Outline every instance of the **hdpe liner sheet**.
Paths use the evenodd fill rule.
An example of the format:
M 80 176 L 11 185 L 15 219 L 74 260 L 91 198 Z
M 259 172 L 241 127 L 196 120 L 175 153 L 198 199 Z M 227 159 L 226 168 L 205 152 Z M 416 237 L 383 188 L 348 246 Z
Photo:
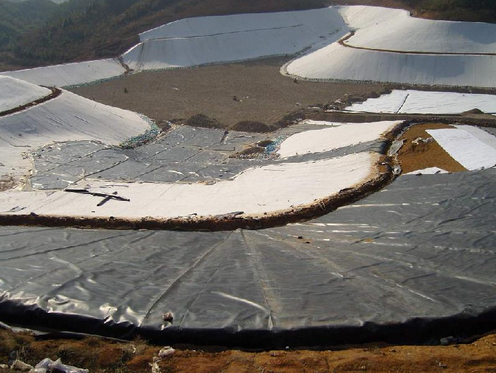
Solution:
M 496 169 L 452 174 L 401 177 L 383 191 L 315 220 L 278 228 L 255 231 L 239 230 L 228 232 L 120 231 L 11 227 L 0 227 L 0 287 L 0 321 L 30 327 L 99 334 L 130 339 L 139 334 L 160 343 L 185 343 L 274 348 L 279 347 L 379 341 L 416 343 L 439 341 L 440 337 L 472 335 L 496 328 L 496 239 L 494 233 L 494 212 L 496 205 Z M 171 325 L 161 317 L 168 311 L 175 315 Z
M 195 66 L 222 62 L 246 60 L 270 56 L 293 54 L 316 45 L 326 44 L 336 41 L 349 31 L 336 8 L 325 8 L 311 10 L 255 14 L 244 14 L 209 17 L 198 17 L 182 19 L 156 28 L 140 34 L 141 42 L 122 55 L 123 61 L 133 70 L 145 70 Z
M 383 113 L 425 114 L 459 114 L 474 109 L 478 109 L 486 113 L 496 114 L 496 95 L 447 92 L 436 92 L 412 90 L 393 90 L 391 93 L 383 95 L 377 98 L 372 98 L 360 103 L 355 103 L 345 109 L 347 110 L 360 112 Z
M 6 76 L 0 75 L 0 113 L 20 107 L 50 95 L 52 92 L 50 89 L 38 86 L 16 79 Z
M 494 24 L 479 22 L 467 22 L 431 20 L 412 17 L 408 11 L 404 10 L 364 6 L 343 6 L 337 8 L 350 28 L 357 30 L 355 35 L 344 43 L 354 47 L 383 50 L 409 52 L 451 53 L 464 54 L 494 54 L 496 47 L 496 28 Z
M 336 42 L 296 59 L 282 68 L 283 73 L 296 77 L 319 80 L 344 80 L 368 82 L 390 82 L 420 85 L 465 86 L 491 88 L 495 86 L 495 62 L 496 56 L 470 55 L 448 55 L 444 54 L 432 55 L 405 53 L 396 53 L 350 48 Z
M 164 182 L 193 182 L 226 180 L 233 178 L 249 168 L 271 164 L 290 163 L 316 161 L 368 151 L 383 152 L 384 142 L 380 140 L 369 141 L 318 153 L 301 155 L 284 159 L 278 159 L 267 155 L 252 159 L 232 158 L 233 154 L 266 139 L 277 141 L 303 131 L 320 128 L 309 124 L 300 124 L 279 131 L 273 135 L 250 134 L 238 132 L 230 132 L 226 134 L 224 130 L 196 128 L 187 126 L 178 126 L 152 143 L 133 149 L 111 148 L 103 144 L 89 141 L 73 142 L 47 146 L 33 153 L 36 174 L 30 179 L 33 189 L 62 189 L 85 178 L 118 181 Z
M 100 104 L 63 90 L 61 95 L 49 101 L 20 112 L 2 117 L 0 119 L 0 174 L 12 174 L 19 177 L 27 174 L 31 167 L 31 163 L 28 157 L 29 151 L 57 142 L 64 141 L 85 140 L 102 141 L 108 144 L 117 145 L 131 137 L 140 135 L 150 128 L 150 124 L 136 113 Z
M 62 87 L 85 84 L 102 80 L 113 78 L 121 75 L 125 73 L 125 69 L 117 59 L 104 59 L 102 60 L 97 60 L 49 66 L 22 70 L 2 72 L 0 75 L 8 76 L 38 85 Z
M 439 145 L 454 159 L 464 167 L 469 170 L 473 170 L 492 167 L 496 165 L 496 153 L 495 138 L 492 136 L 487 136 L 487 133 L 479 129 L 467 126 L 458 126 L 457 128 L 451 129 L 447 129 L 427 130 L 427 133 L 432 136 Z M 463 129 L 468 127 L 468 130 Z

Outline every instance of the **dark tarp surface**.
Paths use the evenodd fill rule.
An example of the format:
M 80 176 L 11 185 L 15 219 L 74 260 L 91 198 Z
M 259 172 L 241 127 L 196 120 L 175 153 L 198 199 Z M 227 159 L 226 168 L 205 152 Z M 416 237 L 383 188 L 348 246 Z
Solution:
M 12 227 L 0 227 L 0 321 L 33 327 L 101 334 L 124 338 L 138 333 L 161 342 L 209 343 L 263 347 L 349 343 L 383 340 L 395 342 L 431 342 L 445 336 L 474 334 L 496 328 L 496 218 L 496 169 L 441 175 L 403 176 L 383 191 L 315 220 L 259 231 L 240 230 L 229 232 L 121 231 Z M 161 318 L 167 311 L 175 316 L 171 325 Z

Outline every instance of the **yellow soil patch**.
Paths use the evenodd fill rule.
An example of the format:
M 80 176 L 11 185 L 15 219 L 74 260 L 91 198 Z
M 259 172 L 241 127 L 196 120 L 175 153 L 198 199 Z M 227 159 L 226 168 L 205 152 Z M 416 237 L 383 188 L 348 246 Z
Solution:
M 413 142 L 418 139 L 433 139 L 425 130 L 433 129 L 452 128 L 452 126 L 438 123 L 426 123 L 412 126 L 400 137 L 400 140 L 405 140 L 404 144 L 398 154 L 398 159 L 404 173 L 407 173 L 431 167 L 437 167 L 445 170 L 449 172 L 454 172 L 467 171 L 464 167 L 456 161 L 434 140 L 428 142 L 418 141 L 417 143 Z

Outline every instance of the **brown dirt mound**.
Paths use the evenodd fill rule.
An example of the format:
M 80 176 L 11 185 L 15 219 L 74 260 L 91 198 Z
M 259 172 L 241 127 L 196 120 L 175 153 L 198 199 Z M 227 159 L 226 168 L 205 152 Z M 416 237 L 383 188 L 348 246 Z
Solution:
M 462 114 L 484 114 L 484 112 L 477 108 L 474 108 L 474 109 L 463 112 Z
M 251 146 L 231 156 L 231 158 L 253 158 L 259 156 L 259 155 L 264 153 L 264 149 L 263 147 L 255 146 Z
M 193 116 L 192 116 L 187 120 L 186 120 L 185 124 L 190 126 L 206 128 L 223 128 L 222 124 L 217 120 L 213 118 L 211 118 L 203 114 L 198 114 Z
M 16 185 L 15 181 L 12 176 L 8 175 L 3 175 L 5 176 L 0 176 L 0 192 L 3 191 L 11 189 Z
M 252 132 L 265 133 L 273 131 L 276 129 L 274 126 L 268 125 L 264 123 L 255 121 L 240 121 L 230 127 L 230 130 L 233 130 L 247 132 Z
M 452 172 L 466 171 L 466 169 L 456 161 L 436 142 L 432 138 L 425 130 L 431 129 L 452 128 L 450 125 L 438 123 L 427 123 L 411 126 L 399 139 L 405 141 L 398 154 L 398 159 L 404 173 L 408 173 L 430 167 L 437 167 Z M 427 142 L 422 141 L 427 139 Z

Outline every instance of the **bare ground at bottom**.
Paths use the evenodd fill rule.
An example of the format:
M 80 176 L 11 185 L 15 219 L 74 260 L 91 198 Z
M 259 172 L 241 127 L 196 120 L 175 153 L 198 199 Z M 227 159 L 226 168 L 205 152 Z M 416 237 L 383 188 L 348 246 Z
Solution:
M 490 334 L 469 344 L 455 344 L 447 346 L 397 346 L 380 344 L 361 346 L 348 346 L 340 349 L 314 350 L 282 350 L 254 352 L 233 349 L 229 350 L 214 347 L 206 348 L 198 346 L 173 346 L 177 349 L 173 355 L 162 359 L 158 364 L 162 373 L 184 372 L 199 373 L 230 372 L 234 373 L 249 372 L 279 372 L 283 373 L 326 372 L 396 372 L 400 373 L 415 372 L 458 372 L 469 373 L 496 372 L 496 334 Z M 0 364 L 6 364 L 12 356 L 32 365 L 47 357 L 53 360 L 61 358 L 63 363 L 87 369 L 92 373 L 132 373 L 152 372 L 150 365 L 162 347 L 150 345 L 140 339 L 130 342 L 114 342 L 95 337 L 89 337 L 81 340 L 69 339 L 44 339 L 38 340 L 30 334 L 15 334 L 6 330 L 0 332 Z M 0 368 L 0 373 L 12 372 L 12 370 Z

